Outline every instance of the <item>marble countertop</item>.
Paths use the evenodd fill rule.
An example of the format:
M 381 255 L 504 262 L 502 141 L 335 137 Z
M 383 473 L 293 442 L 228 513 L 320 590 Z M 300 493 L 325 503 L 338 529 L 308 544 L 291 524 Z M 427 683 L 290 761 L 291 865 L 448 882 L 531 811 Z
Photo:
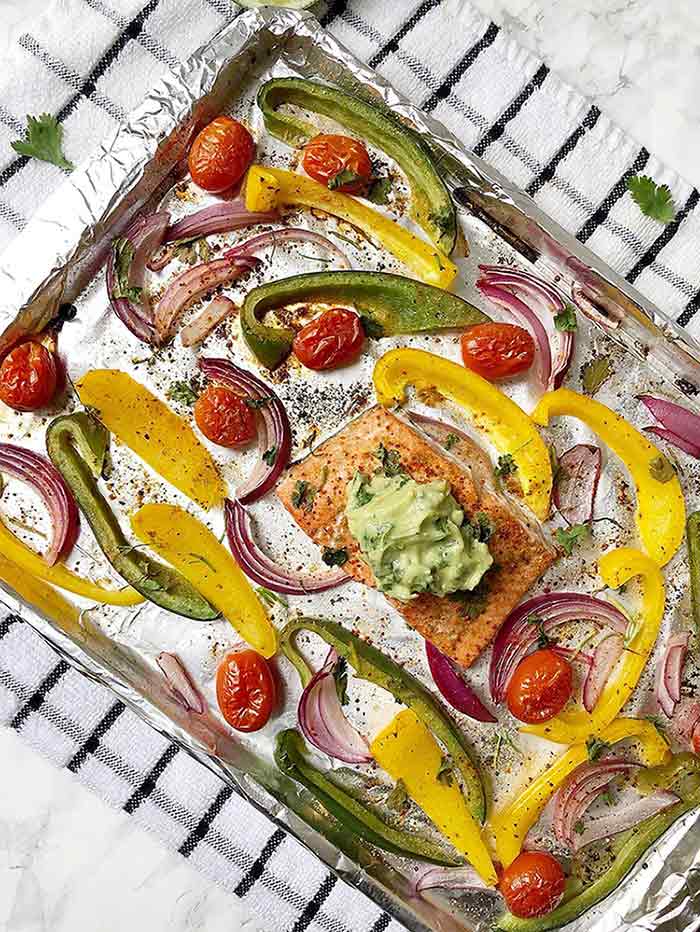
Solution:
M 121 813 L 110 809 L 66 772 L 60 772 L 33 752 L 15 733 L 0 729 L 0 758 L 3 763 L 3 792 L 0 796 L 0 932 L 123 932 L 142 928 L 154 932 L 188 932 L 192 930 L 265 932 L 238 901 L 210 883 L 178 856 L 169 853 Z M 694 184 L 700 187 L 700 12 L 695 0 L 544 0 L 472 0 L 487 15 L 503 25 L 579 91 L 592 97 L 604 112 Z M 47 0 L 1 0 L 0 57 L 14 37 L 45 4 Z

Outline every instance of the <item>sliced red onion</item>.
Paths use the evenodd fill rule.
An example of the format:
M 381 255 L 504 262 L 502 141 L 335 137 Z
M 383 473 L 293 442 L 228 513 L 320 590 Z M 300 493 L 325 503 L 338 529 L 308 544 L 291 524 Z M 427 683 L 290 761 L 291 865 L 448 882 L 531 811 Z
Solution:
M 645 796 L 640 796 L 635 799 L 619 805 L 610 813 L 590 821 L 581 834 L 576 834 L 574 838 L 573 851 L 577 852 L 587 845 L 604 838 L 608 838 L 627 830 L 663 811 L 679 801 L 679 797 L 671 791 L 661 789 Z
M 599 625 L 605 625 L 624 636 L 628 625 L 628 618 L 618 609 L 609 603 L 592 596 L 571 592 L 555 592 L 534 597 L 522 603 L 511 612 L 499 630 L 492 649 L 489 672 L 489 680 L 491 696 L 495 703 L 502 703 L 505 699 L 508 684 L 516 667 L 537 641 L 539 636 L 539 627 L 528 620 L 533 615 L 541 619 L 544 632 L 548 634 L 558 625 L 572 621 L 589 621 Z
M 558 288 L 533 273 L 524 270 L 495 265 L 479 265 L 483 281 L 493 285 L 503 287 L 528 297 L 532 303 L 532 310 L 542 322 L 546 322 L 547 328 L 550 332 L 549 340 L 554 344 L 553 360 L 547 386 L 548 390 L 559 388 L 562 384 L 571 363 L 575 346 L 575 336 L 573 332 L 557 331 L 553 324 L 554 316 L 564 310 L 568 302 Z
M 645 427 L 644 431 L 652 434 L 663 439 L 674 446 L 695 458 L 700 460 L 700 447 L 694 443 L 665 428 L 654 426 Z
M 282 228 L 259 234 L 236 246 L 224 253 L 224 257 L 235 257 L 250 254 L 285 241 L 306 242 L 323 248 L 339 262 L 342 268 L 349 269 L 352 265 L 345 254 L 336 244 L 326 237 L 318 233 L 301 228 Z
M 331 648 L 322 667 L 313 676 L 303 691 L 298 708 L 298 715 L 300 727 L 307 740 L 321 751 L 336 759 L 349 763 L 362 764 L 373 760 L 366 741 L 348 721 L 343 712 L 337 693 L 333 672 L 338 659 L 335 649 Z
M 425 864 L 413 869 L 409 882 L 409 896 L 419 896 L 428 889 L 468 890 L 472 889 L 487 892 L 497 893 L 496 889 L 487 885 L 472 866 L 448 868 L 435 865 Z
M 250 477 L 237 490 L 236 499 L 242 504 L 249 504 L 257 500 L 270 490 L 289 463 L 292 440 L 291 428 L 287 413 L 281 401 L 271 387 L 249 371 L 239 367 L 227 360 L 219 358 L 200 358 L 198 362 L 200 369 L 207 378 L 228 387 L 249 398 L 267 400 L 259 408 L 263 429 L 258 431 L 258 439 L 260 455 L 257 465 Z M 272 466 L 263 459 L 263 454 L 274 448 L 276 453 Z
M 616 632 L 603 638 L 597 645 L 593 654 L 593 661 L 584 682 L 582 697 L 584 707 L 588 713 L 592 712 L 596 705 L 604 688 L 624 649 L 624 637 Z
M 53 565 L 62 557 L 67 556 L 77 539 L 79 528 L 79 512 L 73 494 L 60 473 L 46 458 L 32 451 L 13 444 L 0 443 L 0 473 L 7 473 L 32 487 L 42 499 L 49 513 L 52 527 L 50 541 L 44 558 L 48 565 Z
M 681 698 L 681 686 L 683 670 L 689 643 L 690 633 L 686 631 L 675 634 L 670 638 L 657 669 L 656 690 L 656 696 L 660 706 L 667 717 L 671 718 Z
M 581 524 L 590 522 L 593 516 L 594 504 L 601 472 L 602 453 L 599 447 L 587 444 L 578 444 L 563 453 L 558 462 L 559 467 L 553 491 L 553 502 L 564 519 L 570 524 Z
M 552 363 L 549 339 L 546 331 L 539 318 L 526 303 L 506 288 L 480 279 L 477 283 L 478 290 L 493 303 L 505 309 L 528 329 L 532 332 L 535 341 L 536 351 L 536 370 L 538 385 L 545 391 L 552 375 Z
M 576 836 L 575 827 L 587 810 L 595 800 L 618 776 L 638 770 L 641 765 L 615 758 L 609 758 L 602 761 L 583 764 L 576 768 L 555 795 L 553 818 L 553 827 L 557 839 L 571 848 L 575 848 Z
M 128 228 L 121 239 L 129 242 L 134 250 L 127 274 L 129 288 L 141 289 L 141 297 L 139 301 L 117 296 L 118 285 L 115 261 L 116 257 L 116 249 L 113 243 L 106 265 L 106 283 L 110 305 L 117 316 L 136 337 L 146 343 L 157 343 L 157 335 L 155 331 L 152 308 L 149 299 L 144 290 L 144 279 L 146 264 L 150 255 L 161 245 L 169 219 L 169 213 L 163 211 L 144 217 L 138 217 Z
M 279 218 L 279 211 L 253 212 L 248 210 L 242 197 L 231 200 L 223 200 L 186 216 L 167 228 L 163 242 L 168 243 L 184 240 L 190 240 L 214 234 L 218 234 L 254 225 L 273 222 Z
M 696 754 L 700 754 L 700 701 L 687 698 L 681 700 L 676 707 L 671 726 L 673 732 L 679 741 L 684 747 L 688 747 Z
M 226 528 L 229 545 L 234 557 L 247 576 L 259 585 L 263 586 L 275 592 L 287 595 L 305 595 L 329 590 L 350 581 L 351 577 L 340 569 L 330 573 L 304 575 L 290 573 L 271 560 L 259 547 L 254 538 L 252 522 L 249 514 L 240 502 L 227 499 L 225 503 Z
M 156 658 L 158 664 L 164 675 L 173 696 L 187 711 L 192 711 L 198 714 L 203 714 L 206 710 L 206 702 L 192 681 L 187 671 L 178 657 L 174 653 L 162 652 Z
M 227 317 L 238 313 L 239 307 L 230 299 L 223 295 L 217 295 L 212 300 L 197 317 L 181 330 L 180 335 L 181 343 L 188 347 L 196 344 L 202 341 Z
M 251 256 L 240 256 L 230 259 L 217 259 L 210 262 L 197 265 L 181 273 L 170 283 L 155 307 L 154 318 L 156 333 L 160 341 L 164 342 L 170 336 L 173 325 L 186 308 L 192 305 L 198 298 L 217 287 L 229 284 L 254 268 L 259 264 L 259 260 Z
M 452 707 L 478 721 L 492 723 L 497 721 L 496 717 L 486 708 L 474 690 L 469 686 L 458 672 L 453 661 L 442 653 L 430 642 L 426 640 L 425 646 L 428 663 L 435 684 L 442 695 Z
M 648 394 L 642 394 L 639 398 L 655 418 L 669 431 L 696 446 L 700 447 L 700 416 L 677 404 Z

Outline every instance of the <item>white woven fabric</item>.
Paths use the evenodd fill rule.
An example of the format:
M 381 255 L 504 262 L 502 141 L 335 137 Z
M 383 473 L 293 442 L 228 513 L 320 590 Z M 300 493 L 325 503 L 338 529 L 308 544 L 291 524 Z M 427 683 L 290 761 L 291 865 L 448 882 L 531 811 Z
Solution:
M 443 121 L 463 142 L 532 194 L 543 208 L 672 316 L 693 330 L 700 301 L 700 195 L 529 54 L 462 0 L 336 0 L 320 7 L 321 21 L 361 58 L 384 73 L 398 89 Z M 123 808 L 218 882 L 246 901 L 269 932 L 398 932 L 401 926 L 359 893 L 345 886 L 304 849 L 227 789 L 217 778 L 64 662 L 27 626 L 10 617 L 0 624 L 0 720 L 16 729 L 58 765 L 68 767 L 112 805 Z M 182 60 L 240 12 L 229 0 L 56 0 L 19 40 L 0 78 L 0 247 L 6 245 L 63 177 L 59 168 L 15 155 L 9 143 L 23 134 L 27 114 L 54 113 L 65 126 L 65 151 L 70 160 L 82 162 L 169 66 Z M 641 172 L 669 185 L 679 208 L 677 219 L 666 228 L 642 216 L 627 191 L 627 178 Z

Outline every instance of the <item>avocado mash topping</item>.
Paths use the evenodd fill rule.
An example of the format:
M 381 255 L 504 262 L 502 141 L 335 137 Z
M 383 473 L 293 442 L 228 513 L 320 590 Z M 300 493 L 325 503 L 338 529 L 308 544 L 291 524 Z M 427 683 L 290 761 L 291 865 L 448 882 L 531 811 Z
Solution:
M 348 486 L 346 513 L 350 532 L 357 541 L 364 558 L 373 571 L 379 588 L 388 595 L 406 602 L 424 591 L 443 597 L 454 592 L 474 589 L 493 562 L 489 550 L 452 495 L 447 480 L 419 483 L 403 473 L 392 475 L 380 472 L 370 478 L 358 472 Z

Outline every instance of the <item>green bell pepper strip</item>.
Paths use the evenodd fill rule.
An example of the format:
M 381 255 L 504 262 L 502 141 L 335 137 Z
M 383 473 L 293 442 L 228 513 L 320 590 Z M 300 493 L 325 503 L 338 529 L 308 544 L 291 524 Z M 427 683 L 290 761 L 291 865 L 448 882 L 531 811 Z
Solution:
M 537 918 L 523 919 L 508 913 L 500 917 L 495 927 L 502 932 L 547 932 L 558 929 L 577 919 L 615 890 L 652 845 L 682 816 L 700 805 L 700 786 L 696 786 L 688 792 L 673 806 L 640 823 L 620 836 L 615 846 L 615 858 L 613 864 L 601 876 L 546 915 Z M 690 775 L 690 769 L 684 761 L 672 760 L 670 764 L 655 769 L 660 779 L 657 786 L 665 786 L 664 780 L 669 776 L 676 784 L 680 775 Z M 682 759 L 687 755 L 676 755 Z
M 688 554 L 692 611 L 696 634 L 700 637 L 700 511 L 695 511 L 688 516 L 686 524 L 686 538 Z
M 381 849 L 397 855 L 446 866 L 455 866 L 464 862 L 450 856 L 440 845 L 414 832 L 407 832 L 389 826 L 374 812 L 331 780 L 323 773 L 306 760 L 304 753 L 306 746 L 301 734 L 296 729 L 287 729 L 277 734 L 274 758 L 279 768 L 284 774 L 305 786 L 343 828 Z
M 81 412 L 56 418 L 47 429 L 46 440 L 49 457 L 69 485 L 103 552 L 112 566 L 130 585 L 147 599 L 167 610 L 196 620 L 213 620 L 220 615 L 179 572 L 138 550 L 128 542 L 122 531 L 117 519 L 98 487 L 96 479 L 102 474 L 110 437 L 105 428 L 87 413 Z
M 472 758 L 472 753 L 462 734 L 435 698 L 415 677 L 370 644 L 348 631 L 339 624 L 330 620 L 300 617 L 290 620 L 280 634 L 280 647 L 285 655 L 299 672 L 303 685 L 307 684 L 312 674 L 294 642 L 297 632 L 307 630 L 319 636 L 350 664 L 357 676 L 390 692 L 398 702 L 410 708 L 448 751 L 453 765 L 460 773 L 466 798 L 471 814 L 479 823 L 483 823 L 486 815 L 485 791 L 480 773 Z
M 390 112 L 335 87 L 299 78 L 281 78 L 267 81 L 259 90 L 257 101 L 262 112 L 267 130 L 273 135 L 294 146 L 302 146 L 317 134 L 319 130 L 311 124 L 287 113 L 281 113 L 277 108 L 284 104 L 293 104 L 303 109 L 329 117 L 383 151 L 399 165 L 407 177 L 411 190 L 411 214 L 416 222 L 445 254 L 449 255 L 454 248 L 457 236 L 456 212 L 450 193 L 438 171 L 430 151 L 415 131 L 405 126 Z
M 279 365 L 291 351 L 295 334 L 293 330 L 268 326 L 261 323 L 260 319 L 265 312 L 299 302 L 319 302 L 351 304 L 358 310 L 369 338 L 449 328 L 460 328 L 490 320 L 488 316 L 458 296 L 433 286 L 395 274 L 357 271 L 328 271 L 298 275 L 265 284 L 250 291 L 246 297 L 241 314 L 242 331 L 247 344 L 262 364 L 271 369 Z

